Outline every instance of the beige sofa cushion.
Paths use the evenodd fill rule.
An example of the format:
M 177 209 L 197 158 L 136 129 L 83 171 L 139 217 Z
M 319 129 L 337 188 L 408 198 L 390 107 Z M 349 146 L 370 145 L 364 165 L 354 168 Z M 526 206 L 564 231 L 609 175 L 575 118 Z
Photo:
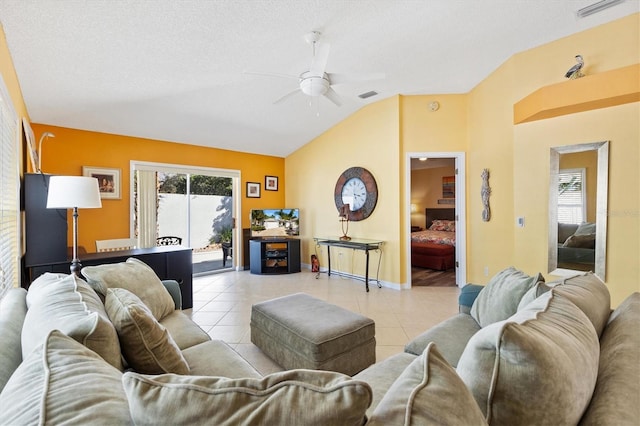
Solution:
M 253 366 L 226 343 L 220 340 L 211 340 L 185 349 L 182 353 L 189 366 L 191 375 L 206 376 L 220 376 L 230 378 L 261 378 L 262 376 Z
M 581 421 L 581 425 L 637 425 L 640 418 L 640 293 L 636 292 L 630 296 L 613 312 L 600 340 L 601 350 L 598 378 L 595 390 L 588 409 Z
M 103 304 L 92 288 L 87 285 L 83 280 L 72 275 L 54 274 L 46 273 L 38 277 L 31 285 L 26 297 L 28 309 L 22 331 L 22 353 L 24 358 L 40 344 L 51 330 L 57 329 L 99 354 L 105 361 L 122 371 L 122 362 L 118 337 L 115 329 L 108 317 Z
M 555 288 L 538 298 L 507 320 L 493 324 L 482 329 L 471 338 L 457 366 L 457 372 L 471 391 L 490 424 L 577 424 L 588 404 L 596 383 L 599 358 L 599 346 L 598 337 L 592 324 L 585 314 L 567 298 L 557 293 Z
M 151 312 L 136 295 L 125 289 L 119 288 L 107 289 L 105 304 L 108 315 L 115 327 L 121 344 L 122 352 L 129 366 L 138 372 L 148 374 L 159 374 L 166 373 L 189 374 L 189 367 L 180 350 L 169 333 L 153 316 Z
M 591 272 L 565 279 L 557 283 L 554 287 L 558 294 L 562 294 L 578 307 L 590 320 L 599 336 L 601 335 L 611 313 L 610 296 L 607 286 L 594 274 Z
M 542 275 L 529 276 L 523 272 L 513 267 L 509 267 L 501 271 L 493 277 L 478 295 L 471 308 L 470 314 L 481 327 L 500 321 L 505 320 L 515 313 L 522 298 L 528 290 L 540 281 L 544 282 Z
M 159 321 L 169 332 L 180 349 L 183 350 L 192 346 L 211 340 L 211 337 L 190 318 L 183 312 L 179 310 L 174 310 L 173 313 L 169 314 Z
M 8 425 L 54 425 L 65 424 L 122 425 L 132 423 L 129 413 L 128 403 L 121 382 L 122 373 L 108 364 L 94 352 L 58 331 L 54 330 L 43 338 L 43 344 L 30 353 L 10 379 L 0 396 L 1 417 L 0 423 Z
M 455 371 L 437 350 L 435 343 L 430 343 L 422 354 L 418 357 L 406 368 L 389 389 L 376 408 L 367 425 L 478 425 L 487 424 L 474 398 Z
M 416 357 L 415 355 L 403 352 L 394 355 L 374 364 L 366 369 L 353 376 L 354 379 L 363 381 L 371 385 L 373 397 L 371 406 L 367 409 L 367 416 L 370 417 L 377 406 L 393 383 Z
M 108 288 L 124 288 L 138 296 L 151 311 L 156 319 L 160 320 L 174 311 L 175 303 L 161 281 L 150 266 L 135 258 L 129 258 L 125 262 L 84 267 L 81 272 L 87 279 L 89 284 L 105 299 Z
M 231 379 L 220 377 L 167 375 L 146 376 L 135 373 L 125 373 L 122 379 L 133 419 L 136 424 L 206 424 L 219 425 L 254 424 L 269 425 L 273 424 L 308 425 L 364 425 L 365 412 L 371 401 L 371 390 L 368 384 L 335 372 L 310 370 L 291 370 L 272 374 L 261 379 Z
M 22 361 L 21 336 L 22 328 L 25 318 L 27 310 L 26 299 L 26 290 L 22 288 L 12 288 L 7 291 L 0 301 L 0 392 L 1 392 L 9 378 L 18 367 Z
M 460 357 L 466 346 L 469 340 L 481 327 L 470 314 L 460 313 L 430 328 L 409 342 L 405 347 L 405 352 L 420 356 L 424 351 L 429 343 L 433 342 L 437 344 L 439 353 L 448 361 L 451 366 L 456 367 Z

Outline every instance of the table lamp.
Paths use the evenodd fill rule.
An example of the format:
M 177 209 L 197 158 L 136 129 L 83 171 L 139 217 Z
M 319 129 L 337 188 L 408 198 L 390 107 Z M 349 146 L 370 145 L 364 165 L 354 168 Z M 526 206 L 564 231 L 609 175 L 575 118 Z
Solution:
M 77 253 L 78 219 L 78 208 L 101 208 L 101 202 L 99 188 L 97 179 L 92 177 L 76 176 L 51 176 L 49 184 L 47 203 L 47 208 L 56 208 L 73 209 L 73 258 L 70 269 L 72 274 L 78 276 L 82 267 Z
M 352 239 L 348 235 L 349 219 L 350 205 L 345 203 L 340 209 L 339 214 L 343 234 L 340 238 L 340 240 L 348 241 Z M 346 222 L 346 228 L 344 227 Z

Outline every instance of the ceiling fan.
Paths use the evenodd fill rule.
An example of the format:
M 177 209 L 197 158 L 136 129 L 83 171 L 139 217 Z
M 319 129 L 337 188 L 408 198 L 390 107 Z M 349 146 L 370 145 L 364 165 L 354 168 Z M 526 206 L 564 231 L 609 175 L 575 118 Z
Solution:
M 313 56 L 309 69 L 296 76 L 277 73 L 257 72 L 245 71 L 246 74 L 263 75 L 288 78 L 291 79 L 297 79 L 299 87 L 286 94 L 275 101 L 274 104 L 278 104 L 299 93 L 315 98 L 323 96 L 339 107 L 342 103 L 341 98 L 332 86 L 351 82 L 375 80 L 385 78 L 384 73 L 364 74 L 360 74 L 356 76 L 351 76 L 335 73 L 325 72 L 330 49 L 329 43 L 319 43 L 321 33 L 317 31 L 312 31 L 304 36 L 306 42 L 312 46 L 313 52 Z

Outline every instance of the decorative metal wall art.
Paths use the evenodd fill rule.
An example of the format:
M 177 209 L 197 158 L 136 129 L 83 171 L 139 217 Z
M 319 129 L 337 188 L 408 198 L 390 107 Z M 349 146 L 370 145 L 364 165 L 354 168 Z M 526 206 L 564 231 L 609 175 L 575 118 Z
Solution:
M 489 198 L 491 193 L 491 189 L 489 185 L 489 169 L 483 169 L 481 176 L 482 178 L 481 196 L 483 205 L 482 220 L 486 222 L 490 221 L 491 215 L 490 207 L 489 202 Z

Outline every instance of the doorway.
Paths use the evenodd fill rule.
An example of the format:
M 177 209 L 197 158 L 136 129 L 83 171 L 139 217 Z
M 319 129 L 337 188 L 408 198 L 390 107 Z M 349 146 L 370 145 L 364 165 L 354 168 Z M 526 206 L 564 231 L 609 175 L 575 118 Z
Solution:
M 137 238 L 141 247 L 150 247 L 156 244 L 158 238 L 171 237 L 180 244 L 193 249 L 193 275 L 205 274 L 233 269 L 234 265 L 239 264 L 234 247 L 239 240 L 235 223 L 236 211 L 239 211 L 237 192 L 240 172 L 226 170 L 153 163 L 132 162 L 132 227 L 131 234 Z
M 407 207 L 406 212 L 406 227 L 407 277 L 408 287 L 414 286 L 413 280 L 423 279 L 427 285 L 453 285 L 462 286 L 466 284 L 466 255 L 465 154 L 461 152 L 412 152 L 406 154 L 406 187 L 405 202 Z M 450 262 L 446 260 L 442 267 L 425 266 L 413 268 L 411 252 L 412 231 L 424 230 L 430 227 L 427 223 L 427 209 L 448 210 L 453 213 L 454 208 L 454 221 L 453 248 L 454 257 L 452 261 L 453 269 L 449 268 Z M 451 255 L 451 250 L 442 250 L 449 253 L 446 257 Z M 419 169 L 432 169 L 420 172 Z M 448 234 L 445 238 L 451 238 Z

